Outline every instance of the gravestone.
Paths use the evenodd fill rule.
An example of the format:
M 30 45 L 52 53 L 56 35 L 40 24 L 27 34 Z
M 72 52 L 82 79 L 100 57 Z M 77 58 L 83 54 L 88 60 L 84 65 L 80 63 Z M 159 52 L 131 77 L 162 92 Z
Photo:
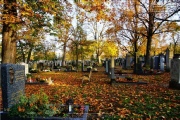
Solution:
M 25 75 L 29 74 L 29 68 L 28 64 L 24 63 L 20 63 L 20 65 L 24 65 L 25 67 Z
M 62 66 L 62 61 L 58 60 L 59 64 L 59 66 Z
M 109 58 L 108 63 L 108 76 L 110 79 L 111 75 L 111 60 Z
M 142 63 L 140 62 L 137 63 L 137 68 L 136 73 L 139 74 L 143 74 L 143 72 Z
M 108 73 L 109 68 L 108 59 L 106 59 L 105 62 L 105 72 Z
M 143 67 L 145 63 L 145 59 L 144 56 L 140 56 L 138 59 L 138 62 L 141 62 L 141 64 Z
M 128 54 L 126 54 L 126 69 L 132 68 L 131 67 L 131 59 L 132 59 L 130 55 Z
M 81 64 L 81 70 L 83 73 L 84 69 L 84 59 Z
M 155 66 L 152 68 L 158 70 L 159 68 L 159 56 L 154 56 L 154 64 L 153 65 Z
M 125 69 L 126 67 L 126 60 L 124 59 L 122 59 L 122 68 Z
M 5 112 L 8 108 L 9 108 L 15 104 L 19 102 L 19 99 L 21 95 L 24 95 L 25 85 L 25 67 L 23 65 L 11 64 L 2 64 L 1 67 L 1 73 L 2 85 L 1 83 L 2 88 L 2 92 L 3 108 Z
M 120 58 L 116 59 L 115 60 L 115 66 L 118 66 L 120 63 Z
M 115 77 L 114 71 L 115 63 L 113 56 L 110 61 L 110 67 L 111 71 L 110 69 L 111 73 L 111 79 L 113 79 L 114 81 Z
M 35 63 L 33 65 L 33 69 L 36 70 L 43 71 L 44 67 L 44 63 L 42 62 L 38 63 L 39 64 Z
M 165 61 L 163 53 L 162 55 L 161 53 L 159 57 L 160 61 L 160 70 L 163 71 L 164 71 L 164 63 Z
M 150 68 L 153 69 L 154 67 L 154 57 L 151 57 L 150 64 Z
M 172 61 L 171 62 L 171 68 L 170 72 L 171 76 L 171 81 L 169 83 L 169 87 L 171 88 L 180 89 L 180 54 L 175 54 Z
M 115 80 L 115 76 L 114 72 L 115 62 L 113 56 L 110 61 L 110 73 L 111 85 Z

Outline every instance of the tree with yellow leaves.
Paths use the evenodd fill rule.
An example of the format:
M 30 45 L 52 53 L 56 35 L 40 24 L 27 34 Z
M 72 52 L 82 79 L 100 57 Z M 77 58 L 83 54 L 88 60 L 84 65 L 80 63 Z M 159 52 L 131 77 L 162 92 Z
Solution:
M 118 45 L 117 45 L 115 41 L 110 40 L 106 40 L 103 45 L 103 52 L 105 57 L 118 57 L 119 53 Z

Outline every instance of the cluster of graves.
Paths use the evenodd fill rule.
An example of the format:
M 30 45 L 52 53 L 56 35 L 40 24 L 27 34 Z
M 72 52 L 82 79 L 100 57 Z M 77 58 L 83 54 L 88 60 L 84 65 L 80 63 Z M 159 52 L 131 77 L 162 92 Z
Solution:
M 136 82 L 132 81 L 132 79 L 133 78 L 129 77 L 129 74 L 125 74 L 118 70 L 119 71 L 116 71 L 115 66 L 119 65 L 119 64 L 118 60 L 114 60 L 114 58 L 110 58 L 112 59 L 106 59 L 104 65 L 105 69 L 105 73 L 107 74 L 110 79 L 110 84 L 112 85 L 127 84 L 147 84 L 146 82 L 140 81 Z M 120 78 L 128 80 L 126 81 L 121 82 L 116 80 Z
M 0 64 L 1 70 L 0 68 L 0 73 L 1 77 L 0 82 L 2 93 L 3 111 L 0 111 L 0 119 L 6 119 L 9 108 L 18 103 L 21 96 L 24 95 L 25 95 L 25 87 L 27 78 L 27 74 L 28 74 L 34 70 L 34 73 L 36 70 L 40 71 L 44 71 L 48 70 L 59 69 L 61 66 L 61 61 L 54 61 L 56 62 L 48 61 L 39 61 L 37 62 L 33 62 L 28 64 L 24 63 L 12 64 Z M 83 63 L 83 66 L 87 66 L 93 65 L 91 63 L 87 61 L 88 62 Z M 87 114 L 84 114 L 83 119 L 87 118 Z M 72 63 L 66 63 L 70 66 L 72 66 Z M 93 68 L 89 68 L 87 67 L 87 71 Z M 86 111 L 87 113 L 88 108 L 87 106 L 85 113 Z
M 0 65 L 1 69 L 1 80 L 0 78 L 1 85 L 3 105 L 3 111 L 0 111 L 0 119 L 11 119 L 8 115 L 8 110 L 13 106 L 16 104 L 18 104 L 21 96 L 24 95 L 25 95 L 25 90 L 26 74 L 28 74 L 29 73 L 28 68 L 28 64 L 22 63 L 18 64 L 2 64 Z M 88 105 L 85 105 L 85 110 L 83 116 L 79 118 L 71 118 L 71 120 L 77 119 L 79 120 L 83 120 L 87 119 L 87 114 L 89 107 Z M 52 118 L 58 120 L 60 118 Z M 44 119 L 42 118 L 37 118 L 40 119 Z M 15 118 L 11 118 L 14 120 Z M 21 119 L 19 118 L 17 118 L 17 119 Z M 52 119 L 51 118 L 47 118 L 50 119 Z M 29 119 L 31 119 L 30 117 Z M 69 119 L 68 117 L 67 119 Z
M 157 70 L 163 72 L 166 70 L 170 70 L 171 66 L 171 61 L 173 58 L 173 56 L 169 49 L 167 49 L 165 53 L 166 54 L 162 54 L 162 53 L 158 55 L 154 56 L 151 57 L 151 59 L 149 69 Z M 127 53 L 125 58 L 119 58 L 115 60 L 115 65 L 119 65 L 122 66 L 123 69 L 132 69 L 134 66 L 134 59 L 138 60 L 136 61 L 137 65 L 137 69 L 136 67 L 137 73 L 141 74 L 143 73 L 143 69 L 145 62 L 145 57 L 143 56 L 139 56 L 136 58 L 135 58 L 131 55 Z
M 47 71 L 45 72 L 51 71 L 55 69 L 60 69 L 61 64 L 62 66 L 62 61 L 56 60 L 58 61 L 51 61 L 42 60 L 38 61 L 35 61 L 31 62 L 27 65 L 30 65 L 28 67 L 30 72 Z
M 59 60 L 55 61 L 44 61 L 40 60 L 42 61 L 35 61 L 28 64 L 23 63 L 21 64 L 26 65 L 29 70 L 29 72 L 34 73 L 39 71 L 43 71 L 47 72 L 52 71 L 64 71 L 71 72 L 76 71 L 74 72 L 78 71 L 76 67 L 76 65 L 74 61 L 69 61 L 65 63 L 65 66 L 62 66 L 62 61 Z M 79 64 L 80 67 L 81 65 L 81 71 L 88 71 L 88 66 L 96 67 L 98 65 L 94 62 L 88 61 L 81 61 L 77 64 Z
M 165 56 L 164 54 L 160 54 L 157 56 L 153 56 L 151 59 L 151 64 L 150 68 L 149 68 L 151 73 L 150 74 L 155 74 L 153 73 L 151 71 L 152 70 L 156 70 L 156 74 L 160 74 L 166 71 L 170 71 L 171 77 L 169 84 L 169 87 L 172 88 L 180 89 L 180 54 L 175 54 L 173 58 L 171 57 L 170 56 L 169 51 L 167 48 Z M 132 69 L 133 67 L 133 60 L 134 58 L 129 55 L 126 55 L 126 58 L 120 58 L 116 59 L 110 58 L 112 59 L 107 59 L 104 61 L 104 65 L 106 74 L 108 74 L 109 78 L 111 79 L 111 83 L 113 83 L 116 79 L 120 77 L 123 78 L 128 77 L 123 75 L 118 75 L 115 73 L 115 69 L 114 69 L 116 65 L 120 66 L 124 69 Z M 143 67 L 145 60 L 144 62 L 144 57 L 139 57 L 138 59 L 136 73 L 137 71 L 137 74 L 147 75 L 147 73 L 142 69 L 144 69 Z
M 57 61 L 56 63 L 48 62 L 43 62 L 43 66 L 41 62 L 33 63 L 29 64 L 29 65 L 24 63 L 16 64 L 1 64 L 1 72 L 0 70 L 1 76 L 1 80 L 0 78 L 1 84 L 2 93 L 3 105 L 3 111 L 0 111 L 1 115 L 2 114 L 8 110 L 11 106 L 17 103 L 18 103 L 20 96 L 24 94 L 25 86 L 26 74 L 30 73 L 29 72 L 29 68 L 34 69 L 43 69 L 41 70 L 55 68 L 52 66 L 57 66 L 55 67 L 61 66 L 61 63 Z M 171 88 L 180 89 L 180 54 L 175 54 L 173 58 L 169 58 L 168 49 L 165 55 L 161 54 L 158 56 L 154 56 L 152 57 L 151 68 L 156 69 L 163 71 L 165 70 L 165 67 L 169 69 L 170 69 L 171 76 L 169 84 L 170 89 Z M 111 80 L 112 81 L 116 79 L 115 70 L 114 71 L 115 65 L 119 65 L 123 67 L 124 68 L 131 68 L 133 64 L 133 59 L 131 56 L 127 55 L 125 59 L 106 59 L 104 63 L 105 69 L 105 71 L 109 76 Z M 140 63 L 142 67 L 143 66 L 144 60 L 143 56 L 138 58 L 139 59 L 138 63 Z M 87 63 L 86 63 L 86 64 L 90 65 Z

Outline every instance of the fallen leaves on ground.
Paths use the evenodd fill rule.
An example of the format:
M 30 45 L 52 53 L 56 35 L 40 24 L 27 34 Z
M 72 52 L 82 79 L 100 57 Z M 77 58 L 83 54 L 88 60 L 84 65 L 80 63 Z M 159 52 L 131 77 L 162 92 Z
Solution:
M 96 118 L 105 119 L 118 119 L 122 118 L 131 119 L 171 119 L 169 118 L 180 119 L 180 90 L 175 90 L 169 89 L 168 86 L 170 79 L 170 73 L 164 73 L 160 75 L 139 75 L 131 74 L 131 77 L 135 80 L 145 81 L 149 83 L 146 85 L 121 85 L 113 86 L 109 84 L 110 80 L 104 72 L 104 68 L 97 68 L 102 71 L 94 72 L 93 71 L 91 81 L 81 85 L 81 80 L 76 79 L 84 74 L 81 72 L 46 72 L 38 74 L 38 75 L 48 78 L 49 76 L 54 81 L 54 85 L 45 85 L 41 84 L 37 85 L 26 85 L 26 95 L 28 96 L 36 93 L 43 89 L 50 98 L 52 103 L 65 103 L 68 98 L 73 98 L 76 105 L 77 104 L 88 104 L 90 105 L 88 117 L 90 119 L 98 119 Z M 33 74 L 35 77 L 37 74 Z

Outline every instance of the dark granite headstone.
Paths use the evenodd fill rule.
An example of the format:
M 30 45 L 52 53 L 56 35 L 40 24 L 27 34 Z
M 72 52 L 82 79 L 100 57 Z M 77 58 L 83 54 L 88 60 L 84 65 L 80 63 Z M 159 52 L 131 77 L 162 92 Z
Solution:
M 125 69 L 126 69 L 126 59 L 123 59 L 122 62 L 122 68 Z
M 81 66 L 81 70 L 83 73 L 84 69 L 84 61 L 82 61 Z
M 142 64 L 143 63 L 139 62 L 137 64 L 137 72 L 136 70 L 137 74 L 143 74 L 143 71 Z
M 158 70 L 159 68 L 159 56 L 154 56 L 154 67 L 153 68 Z
M 2 92 L 3 106 L 4 111 L 5 111 L 9 108 L 15 104 L 19 102 L 19 99 L 21 95 L 24 95 L 25 85 L 25 67 L 23 65 L 11 64 L 2 64 L 1 67 L 1 73 L 2 85 L 1 83 L 2 88 Z
M 150 66 L 151 69 L 155 68 L 154 67 L 154 57 L 151 57 Z
M 170 72 L 171 76 L 171 81 L 169 83 L 169 87 L 172 88 L 179 89 L 180 91 L 180 54 L 175 54 L 173 60 L 171 62 L 171 68 Z
M 109 68 L 107 67 L 109 67 L 108 63 L 108 59 L 106 59 L 105 62 L 105 72 L 108 73 Z
M 126 69 L 127 69 L 131 68 L 131 64 L 132 58 L 130 55 L 131 54 L 126 54 Z

